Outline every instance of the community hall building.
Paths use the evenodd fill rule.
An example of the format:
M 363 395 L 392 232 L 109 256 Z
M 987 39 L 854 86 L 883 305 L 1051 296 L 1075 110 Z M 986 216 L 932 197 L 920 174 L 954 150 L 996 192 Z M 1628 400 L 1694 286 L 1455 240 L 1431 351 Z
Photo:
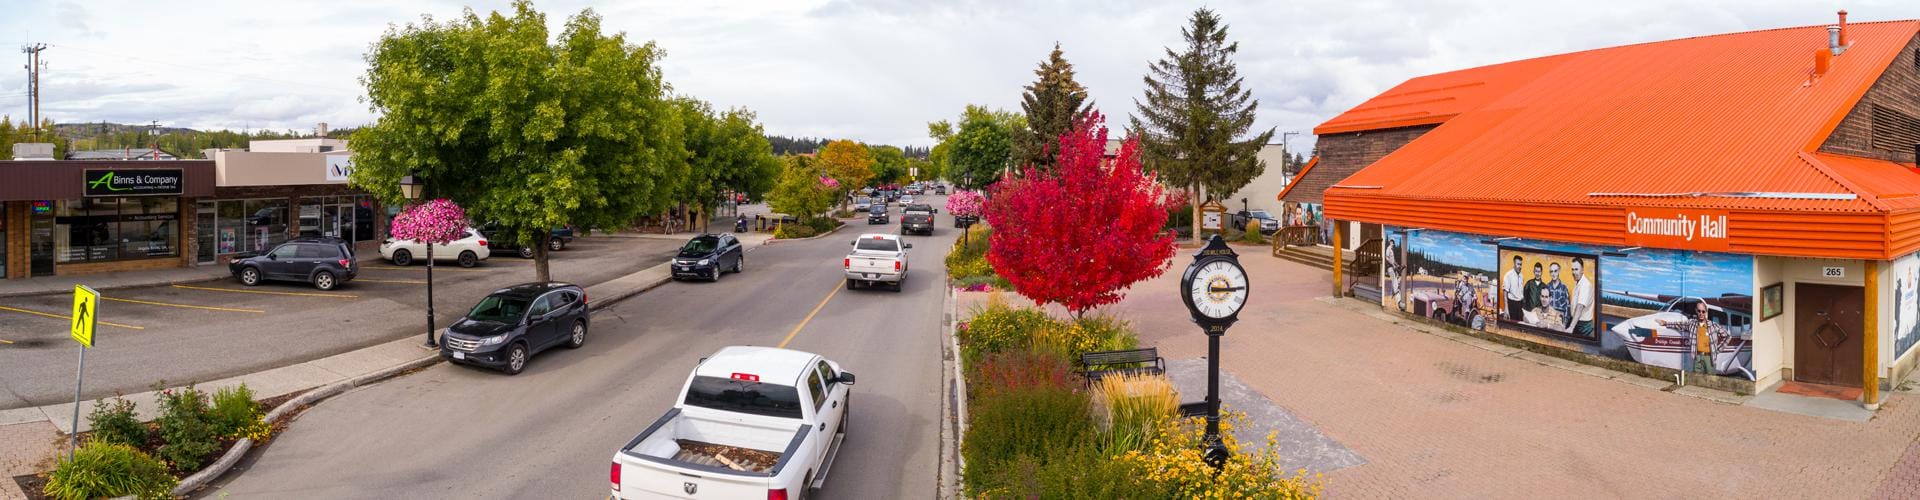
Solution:
M 1776 390 L 1823 394 L 1876 407 L 1883 393 L 1915 370 L 1920 329 L 1920 116 L 1920 21 L 1847 23 L 1844 10 L 1835 24 L 1714 35 L 1554 55 L 1413 78 L 1317 126 L 1319 153 L 1279 198 L 1321 203 L 1333 227 L 1333 247 L 1358 250 L 1333 275 L 1336 294 L 1376 297 L 1386 309 L 1453 325 L 1464 331 L 1615 369 L 1747 393 Z

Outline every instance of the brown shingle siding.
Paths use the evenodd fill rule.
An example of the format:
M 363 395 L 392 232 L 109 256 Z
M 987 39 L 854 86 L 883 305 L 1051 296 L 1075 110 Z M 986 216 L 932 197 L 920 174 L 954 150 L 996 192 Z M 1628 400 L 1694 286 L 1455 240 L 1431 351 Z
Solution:
M 1284 201 L 1312 203 L 1322 203 L 1325 190 L 1418 138 L 1439 125 L 1425 125 L 1412 127 L 1354 132 L 1320 136 L 1317 140 L 1318 165 L 1293 182 L 1300 184 L 1288 192 Z
M 1920 116 L 1920 62 L 1915 61 L 1920 55 L 1920 35 L 1908 40 L 1906 47 L 1884 71 L 1842 122 L 1819 148 L 1821 152 L 1871 158 L 1899 162 L 1915 162 L 1915 155 L 1912 144 L 1901 145 L 1911 133 L 1909 120 Z M 1844 64 L 1847 59 L 1844 55 L 1836 59 L 1836 64 Z

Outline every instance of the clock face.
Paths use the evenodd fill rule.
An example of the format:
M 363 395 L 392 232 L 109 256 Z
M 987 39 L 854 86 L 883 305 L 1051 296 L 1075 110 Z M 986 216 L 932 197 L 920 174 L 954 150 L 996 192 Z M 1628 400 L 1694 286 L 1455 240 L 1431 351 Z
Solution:
M 1234 316 L 1245 304 L 1248 292 L 1248 281 L 1243 268 L 1230 261 L 1221 260 L 1208 263 L 1196 270 L 1189 286 L 1191 301 L 1199 313 L 1209 318 L 1222 319 Z

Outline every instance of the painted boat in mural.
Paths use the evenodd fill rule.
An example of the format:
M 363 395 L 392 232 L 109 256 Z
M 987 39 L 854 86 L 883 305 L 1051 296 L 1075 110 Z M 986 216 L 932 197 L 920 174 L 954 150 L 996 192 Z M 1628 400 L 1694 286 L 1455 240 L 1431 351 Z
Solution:
M 1661 322 L 1678 322 L 1688 320 L 1687 316 L 1673 310 L 1676 304 L 1693 305 L 1682 298 L 1670 303 L 1663 311 L 1627 319 L 1614 324 L 1609 331 L 1623 346 L 1634 360 L 1640 363 L 1686 371 L 1689 353 L 1693 350 L 1692 332 L 1683 332 L 1671 327 L 1663 326 Z M 1752 342 L 1748 328 L 1730 328 L 1731 337 L 1714 352 L 1712 364 L 1714 373 L 1722 375 L 1740 375 L 1750 379 L 1754 376 L 1749 370 L 1752 353 Z M 1716 321 L 1732 315 L 1725 311 L 1715 311 L 1720 308 L 1709 302 L 1710 314 Z

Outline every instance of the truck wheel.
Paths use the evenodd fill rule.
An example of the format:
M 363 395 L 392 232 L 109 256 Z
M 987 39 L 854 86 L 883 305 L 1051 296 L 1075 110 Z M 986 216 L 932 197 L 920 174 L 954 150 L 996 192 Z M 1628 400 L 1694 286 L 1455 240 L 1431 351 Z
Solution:
M 853 290 L 858 288 L 858 281 L 852 278 L 848 278 L 846 282 L 846 288 L 849 290 Z

